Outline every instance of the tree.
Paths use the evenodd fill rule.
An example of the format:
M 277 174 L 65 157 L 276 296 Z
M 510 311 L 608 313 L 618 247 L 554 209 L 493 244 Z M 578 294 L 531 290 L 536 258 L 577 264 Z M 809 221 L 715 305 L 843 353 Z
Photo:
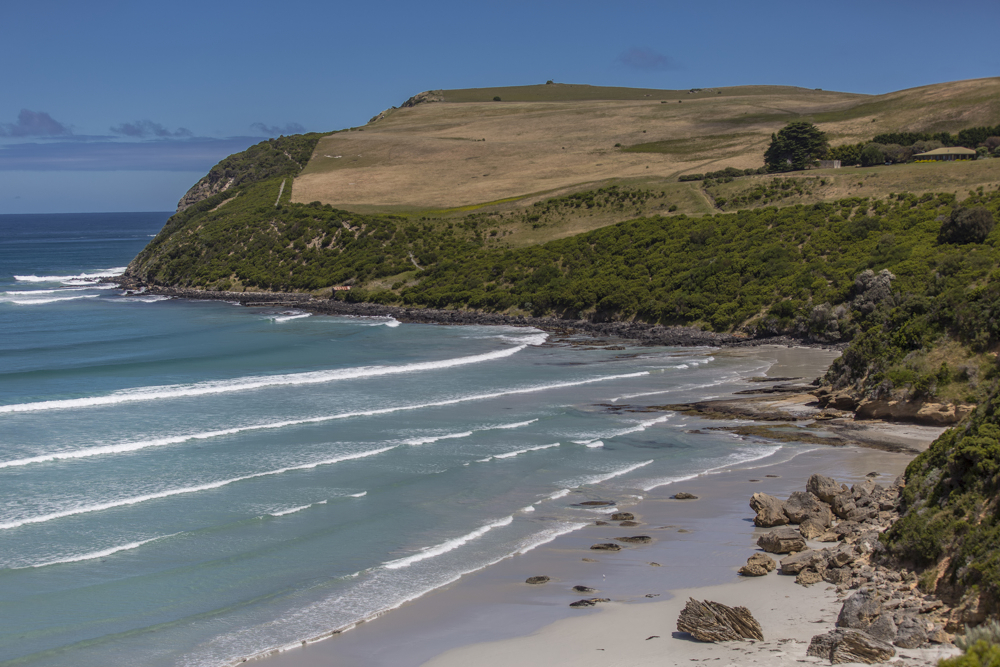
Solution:
M 826 134 L 811 123 L 804 121 L 792 121 L 776 134 L 772 134 L 771 143 L 764 155 L 764 159 L 770 171 L 784 171 L 804 169 L 807 165 L 825 155 L 830 150 Z
M 994 227 L 994 217 L 987 208 L 981 206 L 972 208 L 957 207 L 953 209 L 949 218 L 942 222 L 938 237 L 938 243 L 966 244 L 971 243 L 980 243 L 985 240 Z
M 861 151 L 859 159 L 861 166 L 873 166 L 884 163 L 886 159 L 886 154 L 883 145 L 876 143 L 869 143 Z

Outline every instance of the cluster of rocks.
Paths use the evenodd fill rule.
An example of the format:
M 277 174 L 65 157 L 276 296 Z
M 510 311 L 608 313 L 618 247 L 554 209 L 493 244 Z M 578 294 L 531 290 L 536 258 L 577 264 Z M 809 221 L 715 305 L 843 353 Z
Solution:
M 795 576 L 797 584 L 808 585 L 823 582 L 835 585 L 839 595 L 845 596 L 854 591 L 845 601 L 833 632 L 813 638 L 808 654 L 829 659 L 833 662 L 881 662 L 896 654 L 893 647 L 914 648 L 950 642 L 944 626 L 946 608 L 942 601 L 918 592 L 916 573 L 891 568 L 874 557 L 883 549 L 878 537 L 899 517 L 899 497 L 903 482 L 901 477 L 888 487 L 875 483 L 872 473 L 865 481 L 849 488 L 821 475 L 810 476 L 806 492 L 796 492 L 786 501 L 761 493 L 754 494 L 749 505 L 756 511 L 755 526 L 777 528 L 759 537 L 758 544 L 763 551 L 783 556 L 778 564 L 765 553 L 755 553 L 739 572 L 745 576 L 762 576 L 779 567 L 781 574 Z M 823 548 L 810 548 L 807 539 L 834 544 Z

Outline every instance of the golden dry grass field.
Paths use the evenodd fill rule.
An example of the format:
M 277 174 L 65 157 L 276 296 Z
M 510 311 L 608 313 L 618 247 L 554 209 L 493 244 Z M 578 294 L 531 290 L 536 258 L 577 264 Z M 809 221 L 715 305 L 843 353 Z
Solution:
M 675 190 L 681 213 L 708 213 L 713 205 L 696 184 L 683 184 L 684 193 L 677 192 L 676 178 L 682 174 L 760 166 L 771 135 L 791 120 L 806 119 L 827 132 L 833 145 L 866 140 L 879 133 L 897 131 L 954 131 L 971 126 L 996 124 L 1000 118 L 1000 77 L 932 85 L 876 96 L 776 86 L 750 86 L 683 91 L 593 87 L 564 84 L 428 92 L 428 102 L 385 112 L 364 127 L 331 134 L 320 141 L 309 164 L 294 182 L 292 199 L 297 202 L 318 201 L 354 211 L 443 214 L 483 207 L 489 211 L 521 208 L 542 198 L 614 183 Z M 839 170 L 837 194 L 860 194 L 844 170 Z M 594 221 L 588 227 L 611 223 Z

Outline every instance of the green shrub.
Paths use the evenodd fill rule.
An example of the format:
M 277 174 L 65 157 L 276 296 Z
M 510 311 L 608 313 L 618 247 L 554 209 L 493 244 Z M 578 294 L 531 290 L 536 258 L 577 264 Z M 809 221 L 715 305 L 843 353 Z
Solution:
M 993 214 L 986 207 L 978 206 L 973 208 L 957 207 L 952 210 L 951 214 L 941 225 L 938 236 L 938 242 L 956 244 L 982 243 L 993 229 L 995 223 Z
M 1000 645 L 995 644 L 980 640 L 972 646 L 962 655 L 942 660 L 938 662 L 939 667 L 1000 667 Z

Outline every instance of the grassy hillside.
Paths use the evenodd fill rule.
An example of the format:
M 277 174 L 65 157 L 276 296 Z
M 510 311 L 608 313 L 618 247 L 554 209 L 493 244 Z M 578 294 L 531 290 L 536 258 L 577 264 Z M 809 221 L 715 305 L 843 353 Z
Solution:
M 863 141 L 883 132 L 957 130 L 974 125 L 995 124 L 1000 117 L 1000 78 L 942 84 L 874 96 L 776 86 L 750 86 L 680 91 L 599 87 L 567 84 L 434 91 L 418 96 L 428 101 L 382 114 L 366 126 L 321 139 L 308 166 L 295 181 L 293 202 L 318 201 L 356 212 L 427 216 L 463 214 L 471 207 L 487 212 L 516 211 L 548 198 L 617 184 L 669 190 L 681 175 L 729 168 L 759 168 L 771 134 L 791 120 L 803 119 L 818 123 L 835 145 Z M 713 207 L 712 195 L 696 185 L 686 184 L 687 196 L 673 196 L 677 214 L 698 215 Z M 897 191 L 941 191 L 918 182 L 864 195 L 875 196 Z M 991 182 L 992 176 L 972 175 L 961 191 Z M 814 200 L 837 199 L 845 192 L 818 192 Z M 551 238 L 569 235 L 550 227 Z M 619 220 L 609 216 L 600 223 L 609 225 Z

